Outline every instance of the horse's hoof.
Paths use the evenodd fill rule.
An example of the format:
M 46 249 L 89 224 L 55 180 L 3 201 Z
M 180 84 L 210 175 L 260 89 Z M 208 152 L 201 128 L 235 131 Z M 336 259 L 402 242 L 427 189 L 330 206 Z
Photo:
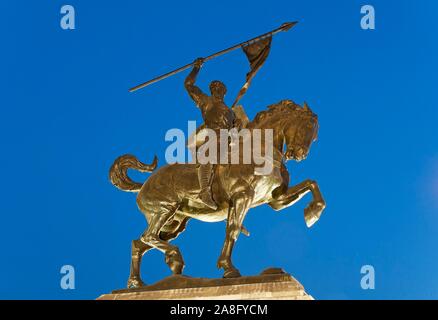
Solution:
M 236 269 L 229 269 L 224 272 L 223 278 L 236 278 L 241 277 L 241 276 L 240 272 Z
M 304 216 L 307 227 L 312 227 L 319 219 L 323 210 L 324 210 L 325 206 L 325 204 L 320 202 L 311 202 L 304 210 Z
M 145 285 L 141 279 L 139 278 L 129 278 L 127 284 L 127 288 L 130 289 L 135 288 L 139 288 Z
M 168 265 L 173 273 L 174 274 L 182 274 L 182 272 L 185 266 L 184 263 L 180 262 L 181 261 L 177 261 L 173 260 L 175 261 L 170 261 Z
M 181 274 L 183 270 L 185 265 L 181 255 L 178 250 L 167 255 L 166 256 L 165 261 L 173 273 L 174 274 Z

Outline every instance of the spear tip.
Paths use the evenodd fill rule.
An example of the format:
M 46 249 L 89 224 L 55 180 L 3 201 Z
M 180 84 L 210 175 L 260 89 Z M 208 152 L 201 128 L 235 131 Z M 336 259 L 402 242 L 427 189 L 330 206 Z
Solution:
M 287 22 L 282 24 L 281 27 L 283 30 L 284 31 L 288 31 L 290 29 L 298 23 L 298 21 L 293 21 L 295 22 Z

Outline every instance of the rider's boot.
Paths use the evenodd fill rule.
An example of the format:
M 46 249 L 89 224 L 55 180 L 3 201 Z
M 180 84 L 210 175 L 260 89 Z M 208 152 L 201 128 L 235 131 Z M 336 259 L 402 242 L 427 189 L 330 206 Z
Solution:
M 215 210 L 217 209 L 217 204 L 213 201 L 211 191 L 211 180 L 213 168 L 212 164 L 208 163 L 209 164 L 200 165 L 199 169 L 198 170 L 198 176 L 201 190 L 199 195 L 199 199 L 207 206 L 212 209 Z

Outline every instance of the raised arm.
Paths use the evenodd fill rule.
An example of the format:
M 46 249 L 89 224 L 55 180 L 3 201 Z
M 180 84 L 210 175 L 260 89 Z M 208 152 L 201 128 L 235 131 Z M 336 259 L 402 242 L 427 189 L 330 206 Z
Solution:
M 194 101 L 198 107 L 202 109 L 206 104 L 208 96 L 207 95 L 203 93 L 201 89 L 195 85 L 196 78 L 204 61 L 202 58 L 199 58 L 195 60 L 193 69 L 192 70 L 185 80 L 185 87 L 187 91 L 190 96 Z

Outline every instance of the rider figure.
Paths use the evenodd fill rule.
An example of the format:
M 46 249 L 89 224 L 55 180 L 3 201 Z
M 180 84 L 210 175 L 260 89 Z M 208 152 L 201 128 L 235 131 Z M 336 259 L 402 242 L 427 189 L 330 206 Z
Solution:
M 200 88 L 195 85 L 196 78 L 204 61 L 204 58 L 199 58 L 194 61 L 194 66 L 191 72 L 185 80 L 185 87 L 190 96 L 201 110 L 204 123 L 206 128 L 213 129 L 216 133 L 219 141 L 220 134 L 220 129 L 225 129 L 229 130 L 235 126 L 235 121 L 236 117 L 232 109 L 229 108 L 224 102 L 224 97 L 226 93 L 226 86 L 220 81 L 216 80 L 211 82 L 209 87 L 211 94 L 210 96 L 202 92 Z M 211 191 L 211 184 L 213 172 L 213 164 L 209 163 L 205 164 L 199 164 L 198 177 L 201 190 L 199 197 L 203 203 L 212 209 L 216 210 L 218 205 L 213 201 Z

